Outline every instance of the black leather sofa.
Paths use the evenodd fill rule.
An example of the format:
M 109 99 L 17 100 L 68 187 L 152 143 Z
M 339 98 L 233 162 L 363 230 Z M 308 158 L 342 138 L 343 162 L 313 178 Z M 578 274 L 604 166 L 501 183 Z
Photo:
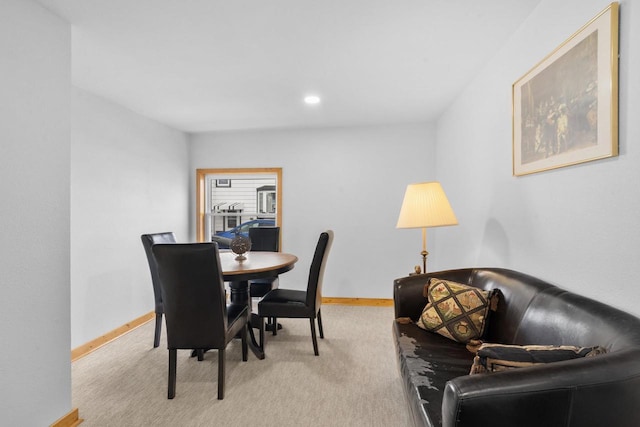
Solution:
M 519 272 L 503 269 L 484 268 L 451 270 L 406 277 L 394 280 L 394 302 L 396 318 L 418 319 L 427 301 L 423 295 L 423 289 L 430 277 L 451 280 L 486 290 L 499 289 L 501 295 L 497 310 L 491 314 L 483 342 L 522 345 L 542 345 L 603 346 L 608 352 L 601 355 L 499 372 L 468 375 L 474 356 L 464 345 L 437 334 L 420 329 L 413 323 L 404 324 L 394 321 L 393 330 L 401 377 L 412 417 L 416 426 L 465 426 L 518 427 L 537 426 L 590 427 L 634 427 L 640 425 L 640 319 L 603 303 L 569 292 L 544 281 Z M 609 292 L 617 284 L 606 282 L 601 284 L 602 294 Z

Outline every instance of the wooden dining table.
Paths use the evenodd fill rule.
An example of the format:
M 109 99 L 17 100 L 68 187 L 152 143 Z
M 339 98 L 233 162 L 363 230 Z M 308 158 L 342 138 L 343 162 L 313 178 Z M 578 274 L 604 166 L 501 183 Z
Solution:
M 275 277 L 292 269 L 298 260 L 295 255 L 279 252 L 264 252 L 260 251 L 245 253 L 245 260 L 236 260 L 236 255 L 229 251 L 220 251 L 220 258 L 224 282 L 229 282 L 230 292 L 230 304 L 247 305 L 251 313 L 251 303 L 249 295 L 249 280 Z M 250 339 L 249 346 L 258 359 L 264 359 L 265 355 L 255 338 L 253 327 L 249 328 Z M 259 320 L 256 313 L 251 314 L 253 326 L 257 327 Z

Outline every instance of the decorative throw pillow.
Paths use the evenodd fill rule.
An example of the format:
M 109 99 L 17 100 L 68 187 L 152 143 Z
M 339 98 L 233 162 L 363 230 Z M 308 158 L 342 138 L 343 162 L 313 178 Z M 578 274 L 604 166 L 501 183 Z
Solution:
M 477 354 L 474 359 L 470 374 L 474 374 L 488 372 L 497 372 L 511 369 L 531 366 L 541 364 L 594 356 L 601 354 L 606 353 L 606 349 L 599 346 L 589 347 L 534 345 L 523 346 L 483 343 L 477 350 Z
M 427 292 L 428 303 L 423 310 L 421 315 L 417 322 L 418 326 L 426 330 L 438 333 L 457 342 L 466 343 L 473 339 L 481 338 L 485 330 L 487 317 L 493 292 L 480 289 L 451 281 L 431 278 L 429 284 Z

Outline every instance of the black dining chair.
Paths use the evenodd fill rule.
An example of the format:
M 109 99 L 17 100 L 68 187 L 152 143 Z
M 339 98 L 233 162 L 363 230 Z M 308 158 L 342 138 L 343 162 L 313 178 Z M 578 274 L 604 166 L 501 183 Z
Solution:
M 279 252 L 280 236 L 280 227 L 269 226 L 263 227 L 254 227 L 249 229 L 249 237 L 251 241 L 251 251 L 258 251 Z M 259 298 L 264 296 L 272 289 L 278 288 L 279 284 L 279 280 L 277 276 L 276 277 L 262 278 L 249 281 L 250 298 Z M 266 327 L 268 331 L 276 324 L 271 318 Z
M 311 332 L 315 356 L 319 355 L 316 335 L 315 322 L 317 317 L 320 338 L 324 338 L 321 315 L 322 285 L 326 263 L 333 239 L 333 231 L 329 230 L 321 233 L 317 243 L 310 269 L 306 291 L 277 288 L 272 290 L 263 297 L 258 304 L 258 314 L 260 318 L 260 344 L 263 351 L 265 346 L 264 317 L 273 318 L 276 323 L 278 318 L 308 318 L 310 322 Z M 277 335 L 277 328 L 273 328 L 273 335 Z
M 251 241 L 251 251 L 263 251 L 278 252 L 279 250 L 280 232 L 280 227 L 254 227 L 249 229 L 249 237 Z M 249 281 L 251 297 L 262 297 L 271 290 L 278 287 L 278 277 L 251 280 Z
M 167 345 L 169 353 L 168 399 L 175 397 L 177 349 L 187 349 L 202 353 L 210 349 L 218 349 L 218 399 L 224 399 L 225 371 L 225 351 L 228 344 L 239 333 L 242 341 L 242 360 L 247 361 L 248 344 L 247 337 L 249 315 L 247 305 L 227 305 L 219 253 L 217 243 L 186 243 L 184 244 L 157 244 L 151 247 L 157 263 L 162 290 L 167 332 Z
M 162 294 L 157 269 L 157 265 L 153 256 L 151 248 L 154 244 L 163 243 L 176 243 L 174 232 L 161 232 L 163 233 L 145 234 L 141 235 L 142 242 L 147 258 L 151 275 L 152 282 L 155 301 L 155 331 L 153 348 L 155 348 L 159 346 L 162 324 L 162 317 L 164 312 L 163 307 Z

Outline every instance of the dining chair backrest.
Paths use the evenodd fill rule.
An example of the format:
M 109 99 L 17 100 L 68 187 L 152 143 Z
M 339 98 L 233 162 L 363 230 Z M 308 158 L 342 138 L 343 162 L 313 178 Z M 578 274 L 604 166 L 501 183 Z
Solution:
M 159 314 L 163 312 L 162 294 L 158 272 L 157 264 L 154 257 L 151 249 L 153 245 L 161 243 L 176 243 L 174 232 L 161 232 L 163 233 L 145 234 L 141 235 L 142 242 L 147 258 L 151 275 L 155 301 L 155 312 Z
M 307 292 L 306 298 L 307 298 L 306 304 L 317 311 L 321 304 L 323 278 L 327 260 L 333 240 L 334 234 L 332 230 L 328 230 L 321 233 L 318 241 L 310 268 Z
M 249 229 L 249 237 L 251 241 L 251 251 L 268 251 L 277 252 L 279 251 L 280 231 L 280 227 L 254 227 Z
M 227 313 L 224 285 L 218 248 L 216 243 L 186 243 L 184 244 L 158 244 L 153 246 L 152 250 L 158 265 L 159 276 L 163 292 L 168 349 L 220 349 L 226 347 Z
M 280 227 L 270 226 L 254 227 L 249 229 L 249 237 L 251 241 L 251 251 L 260 251 L 279 252 L 280 234 Z M 278 276 L 249 280 L 250 294 L 252 298 L 258 298 L 262 297 L 271 290 L 279 286 L 279 281 Z

